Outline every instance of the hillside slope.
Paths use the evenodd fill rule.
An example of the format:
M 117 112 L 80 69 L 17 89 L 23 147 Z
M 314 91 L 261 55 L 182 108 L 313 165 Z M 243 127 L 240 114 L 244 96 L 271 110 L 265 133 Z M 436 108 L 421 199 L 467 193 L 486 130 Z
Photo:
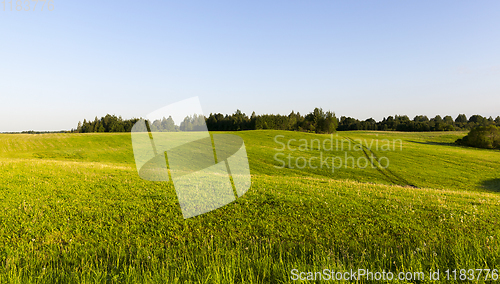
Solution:
M 355 140 L 373 137 L 402 140 L 403 151 L 373 151 L 379 158 L 385 155 L 390 158 L 392 177 L 401 177 L 405 180 L 391 180 L 378 169 L 342 168 L 338 170 L 275 168 L 279 163 L 273 158 L 279 146 L 273 139 L 277 135 L 293 138 L 291 145 L 298 148 L 301 139 L 323 139 L 326 135 L 273 131 L 236 132 L 244 138 L 248 152 L 252 176 L 252 188 L 242 198 L 222 208 L 188 220 L 183 220 L 173 185 L 168 182 L 151 182 L 140 180 L 135 169 L 129 134 L 51 135 L 0 135 L 0 260 L 0 282 L 7 283 L 182 283 L 186 282 L 203 283 L 291 283 L 291 270 L 320 271 L 325 268 L 342 271 L 361 268 L 377 271 L 418 271 L 484 268 L 497 269 L 500 264 L 500 196 L 495 190 L 495 184 L 483 185 L 498 172 L 499 152 L 456 147 L 447 143 L 464 133 L 433 134 L 352 132 L 338 134 Z M 312 157 L 318 154 L 317 150 L 292 151 L 294 156 Z M 351 151 L 354 157 L 364 157 L 364 151 Z M 335 151 L 325 151 L 324 155 L 335 156 Z M 415 187 L 394 183 L 411 182 Z M 464 184 L 460 183 L 459 177 L 464 177 Z
M 252 174 L 278 176 L 308 176 L 323 177 L 335 179 L 387 184 L 408 185 L 418 187 L 500 192 L 500 151 L 469 148 L 455 145 L 454 141 L 467 133 L 461 132 L 402 133 L 395 132 L 347 131 L 331 135 L 323 135 L 286 131 L 261 130 L 234 132 L 245 140 Z M 134 167 L 133 151 L 129 133 L 88 134 L 9 135 L 0 135 L 0 158 L 29 158 L 51 160 L 77 161 L 119 164 Z M 362 167 L 367 154 L 374 155 L 389 165 L 385 171 L 380 170 L 380 164 L 373 160 L 377 167 L 372 166 L 372 158 L 366 158 L 370 163 L 364 168 L 358 167 L 358 159 Z M 346 156 L 354 158 L 354 164 L 350 159 L 338 169 L 332 169 L 331 157 L 341 157 L 344 162 Z M 303 168 L 298 168 L 296 160 L 303 158 L 307 160 L 313 158 L 312 163 Z M 320 154 L 324 159 L 330 158 L 328 165 L 321 167 Z M 390 141 L 390 150 L 382 148 Z M 288 162 L 288 155 L 291 155 L 291 163 Z M 360 142 L 364 146 L 355 148 Z M 303 160 L 299 160 L 299 166 L 303 165 Z M 333 137 L 331 151 L 329 144 Z M 305 144 L 307 149 L 300 150 Z M 286 162 L 286 168 L 280 168 Z M 345 151 L 350 145 L 351 150 Z M 278 152 L 281 156 L 275 157 Z M 372 146 L 370 151 L 367 146 Z

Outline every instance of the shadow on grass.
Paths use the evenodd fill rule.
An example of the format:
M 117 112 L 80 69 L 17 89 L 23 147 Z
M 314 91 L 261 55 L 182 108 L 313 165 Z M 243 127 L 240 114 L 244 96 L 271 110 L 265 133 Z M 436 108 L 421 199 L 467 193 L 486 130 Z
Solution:
M 496 179 L 491 179 L 483 181 L 481 184 L 482 185 L 484 189 L 495 192 L 500 192 L 500 178 L 494 178 Z
M 450 146 L 464 148 L 476 149 L 489 150 L 494 150 L 492 151 L 498 150 L 496 151 L 500 150 L 500 149 L 493 148 L 489 148 L 477 147 L 465 145 L 461 145 L 454 142 L 449 143 L 445 142 L 435 142 L 425 141 L 427 142 L 409 140 L 407 141 L 410 142 L 425 145 L 447 146 Z
M 434 142 L 426 141 L 428 142 L 417 141 L 413 141 L 409 140 L 408 142 L 416 143 L 418 144 L 429 145 L 446 146 L 454 146 L 459 147 L 461 146 L 453 142 L 449 143 L 445 142 Z

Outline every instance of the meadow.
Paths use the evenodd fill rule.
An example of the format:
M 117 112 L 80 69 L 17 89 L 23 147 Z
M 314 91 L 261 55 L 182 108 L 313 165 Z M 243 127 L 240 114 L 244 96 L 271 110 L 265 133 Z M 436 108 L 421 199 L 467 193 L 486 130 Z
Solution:
M 252 178 L 252 186 L 246 194 L 231 204 L 203 215 L 184 220 L 171 182 L 152 182 L 139 179 L 135 165 L 130 133 L 50 134 L 37 135 L 19 134 L 0 135 L 0 283 L 293 283 L 291 270 L 306 271 L 365 269 L 372 271 L 425 272 L 426 279 L 410 282 L 429 283 L 429 271 L 440 269 L 442 282 L 445 269 L 500 269 L 500 151 L 455 146 L 454 141 L 465 136 L 466 132 L 438 132 L 416 133 L 355 131 L 338 132 L 333 139 L 349 141 L 401 141 L 402 147 L 387 151 L 364 146 L 346 153 L 354 158 L 371 157 L 374 163 L 363 169 L 352 163 L 336 169 L 321 167 L 319 159 L 312 159 L 314 165 L 301 168 L 294 166 L 300 157 L 306 160 L 322 155 L 326 157 L 344 156 L 346 151 L 323 148 L 311 143 L 298 150 L 305 141 L 330 139 L 330 135 L 268 130 L 230 132 L 242 137 L 246 145 Z M 291 156 L 292 164 L 283 165 L 274 157 L 278 153 Z M 275 142 L 278 134 L 280 141 L 290 141 L 291 149 L 280 151 L 281 145 Z M 388 168 L 382 167 L 382 157 L 391 162 Z M 393 283 L 405 283 L 394 279 Z

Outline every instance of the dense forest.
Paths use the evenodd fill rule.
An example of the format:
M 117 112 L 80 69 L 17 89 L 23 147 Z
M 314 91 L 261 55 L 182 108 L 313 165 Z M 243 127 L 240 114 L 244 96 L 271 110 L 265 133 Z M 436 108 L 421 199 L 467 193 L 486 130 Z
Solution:
M 186 117 L 178 126 L 171 117 L 149 123 L 150 131 L 195 131 L 201 129 L 204 118 L 209 131 L 232 131 L 265 129 L 288 130 L 322 133 L 331 133 L 336 131 L 359 130 L 404 131 L 441 131 L 470 130 L 479 126 L 500 126 L 500 116 L 495 119 L 491 117 L 487 118 L 480 115 L 474 115 L 469 118 L 463 114 L 458 115 L 454 120 L 450 115 L 443 118 L 439 115 L 429 119 L 427 116 L 421 115 L 416 116 L 412 119 L 405 115 L 390 116 L 378 122 L 371 118 L 362 121 L 354 118 L 342 116 L 339 120 L 332 111 L 324 111 L 318 108 L 304 116 L 299 113 L 292 112 L 288 115 L 276 115 L 272 114 L 256 115 L 254 111 L 250 117 L 238 110 L 234 114 L 226 115 L 219 113 L 211 114 L 207 117 L 194 115 Z M 71 132 L 85 133 L 94 132 L 130 132 L 133 126 L 139 119 L 135 118 L 129 120 L 109 114 L 103 118 L 79 122 L 77 128 Z

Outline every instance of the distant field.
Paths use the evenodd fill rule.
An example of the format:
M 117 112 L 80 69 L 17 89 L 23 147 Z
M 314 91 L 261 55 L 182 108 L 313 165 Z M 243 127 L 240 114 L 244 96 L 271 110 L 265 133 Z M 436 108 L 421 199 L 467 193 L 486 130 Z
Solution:
M 346 151 L 335 149 L 327 150 L 314 144 L 317 138 L 321 143 L 332 136 L 272 130 L 232 132 L 245 140 L 252 177 L 252 188 L 242 198 L 218 210 L 187 220 L 183 219 L 171 182 L 148 182 L 140 179 L 135 168 L 130 134 L 78 134 L 0 135 L 0 283 L 291 283 L 291 270 L 320 271 L 325 268 L 341 271 L 362 268 L 374 271 L 421 271 L 455 269 L 500 269 L 500 151 L 468 148 L 454 145 L 454 140 L 466 136 L 465 132 L 406 133 L 357 131 L 333 134 L 334 141 L 351 141 L 351 146 L 365 143 L 390 141 L 402 146 L 388 151 L 367 146 L 346 152 L 354 159 L 376 157 L 366 169 L 350 165 L 336 169 L 321 168 L 318 159 L 312 159 L 312 167 L 292 168 L 298 158 L 345 156 Z M 275 142 L 276 135 L 281 143 L 294 139 L 282 154 L 292 156 L 292 167 L 276 168 L 281 164 L 274 157 L 281 145 Z M 386 157 L 390 164 L 386 170 L 380 164 L 381 157 Z M 298 150 L 305 140 L 310 142 L 303 151 Z

